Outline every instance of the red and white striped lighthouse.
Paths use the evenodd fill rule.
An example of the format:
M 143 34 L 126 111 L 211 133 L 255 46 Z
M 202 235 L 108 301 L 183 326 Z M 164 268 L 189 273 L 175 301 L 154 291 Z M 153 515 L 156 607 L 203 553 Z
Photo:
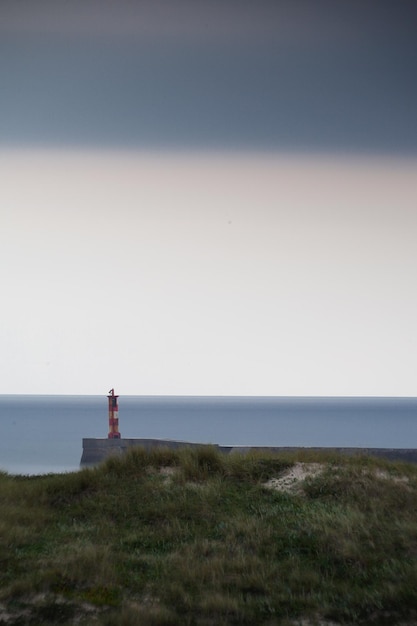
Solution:
M 122 438 L 118 428 L 118 396 L 114 394 L 114 389 L 110 389 L 108 397 L 109 413 L 109 429 L 108 438 L 113 439 Z

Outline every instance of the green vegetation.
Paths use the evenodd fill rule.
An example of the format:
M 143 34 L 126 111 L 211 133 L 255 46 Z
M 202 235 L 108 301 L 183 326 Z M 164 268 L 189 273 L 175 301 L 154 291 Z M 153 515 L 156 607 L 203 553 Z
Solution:
M 123 457 L 113 457 L 99 467 L 69 474 L 19 478 L 0 473 L 0 625 L 78 624 L 112 626 L 149 625 L 224 625 L 403 624 L 417 624 L 417 466 L 368 459 L 325 456 L 222 455 L 209 447 L 179 451 L 134 449 Z M 291 468 L 316 471 L 303 480 L 279 482 Z

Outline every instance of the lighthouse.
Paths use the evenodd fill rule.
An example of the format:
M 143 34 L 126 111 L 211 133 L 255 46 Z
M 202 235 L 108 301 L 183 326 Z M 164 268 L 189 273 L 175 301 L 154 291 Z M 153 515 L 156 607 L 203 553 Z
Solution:
M 107 395 L 108 401 L 109 424 L 109 428 L 108 439 L 117 439 L 121 437 L 118 426 L 118 396 L 114 394 L 114 389 L 110 389 L 108 397 Z

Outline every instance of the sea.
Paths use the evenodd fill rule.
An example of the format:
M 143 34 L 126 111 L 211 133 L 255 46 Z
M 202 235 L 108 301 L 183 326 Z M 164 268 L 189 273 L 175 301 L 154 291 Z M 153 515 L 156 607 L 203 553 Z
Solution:
M 238 397 L 120 396 L 119 401 L 119 430 L 124 438 L 156 438 L 236 446 L 267 446 L 417 448 L 417 397 Z M 83 438 L 106 438 L 108 433 L 107 396 L 53 395 L 0 395 L 0 470 L 17 475 L 31 475 L 79 470 Z

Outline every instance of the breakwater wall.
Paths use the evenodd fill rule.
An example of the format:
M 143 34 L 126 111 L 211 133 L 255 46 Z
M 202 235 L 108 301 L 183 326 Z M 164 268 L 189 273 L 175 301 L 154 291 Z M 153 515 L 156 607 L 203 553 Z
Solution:
M 83 451 L 81 461 L 81 467 L 96 465 L 113 455 L 122 455 L 130 448 L 139 446 L 149 449 L 160 447 L 167 447 L 173 449 L 178 449 L 186 447 L 200 447 L 206 444 L 160 439 L 111 439 L 83 438 Z M 333 453 L 344 455 L 359 455 L 372 456 L 392 460 L 417 463 L 417 449 L 365 448 L 339 447 L 284 447 L 252 446 L 226 446 L 211 444 L 222 453 L 246 453 L 252 451 L 267 451 L 275 453 L 294 453 L 304 450 Z

